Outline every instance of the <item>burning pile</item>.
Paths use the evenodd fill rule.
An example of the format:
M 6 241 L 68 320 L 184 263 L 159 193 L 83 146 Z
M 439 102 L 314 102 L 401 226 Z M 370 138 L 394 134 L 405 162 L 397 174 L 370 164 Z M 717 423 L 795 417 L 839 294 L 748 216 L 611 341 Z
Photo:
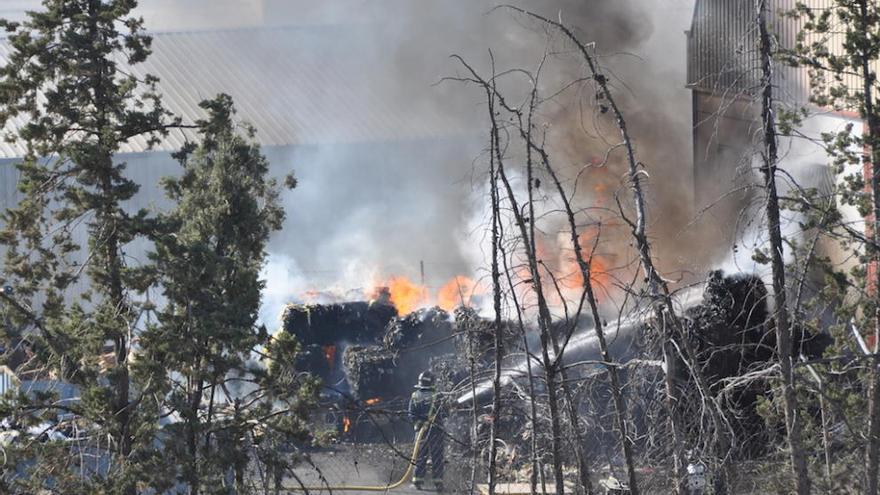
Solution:
M 454 348 L 451 341 L 452 329 L 448 313 L 438 307 L 421 309 L 403 316 L 392 318 L 386 325 L 381 345 L 361 346 L 349 346 L 346 350 L 342 361 L 345 375 L 354 395 L 361 398 L 382 395 L 406 395 L 412 386 L 413 377 L 425 369 L 426 362 L 437 356 L 452 352 Z
M 374 301 L 331 304 L 288 305 L 282 316 L 284 330 L 294 335 L 304 348 L 295 366 L 298 370 L 307 371 L 321 378 L 334 389 L 360 399 L 408 395 L 415 377 L 423 370 L 430 359 L 455 353 L 455 345 L 449 313 L 439 307 L 423 308 L 398 316 L 396 307 L 392 304 L 394 291 L 384 288 L 376 291 Z
M 451 334 L 451 324 L 449 320 L 450 316 L 447 312 L 439 307 L 419 309 L 404 316 L 399 316 L 391 319 L 386 326 L 383 338 L 383 345 L 389 349 L 396 349 L 429 343 L 435 340 L 445 338 Z
M 356 397 L 363 398 L 381 396 L 387 396 L 389 390 L 395 389 L 394 377 L 396 366 L 394 353 L 380 346 L 370 345 L 372 346 L 351 345 L 346 348 L 342 358 L 345 375 L 352 393 Z
M 372 302 L 350 302 L 335 304 L 310 304 L 306 305 L 292 304 L 286 307 L 282 315 L 283 328 L 294 335 L 300 342 L 306 344 L 329 345 L 344 341 L 354 343 L 373 342 L 383 333 L 386 325 L 397 313 L 395 307 L 380 301 Z

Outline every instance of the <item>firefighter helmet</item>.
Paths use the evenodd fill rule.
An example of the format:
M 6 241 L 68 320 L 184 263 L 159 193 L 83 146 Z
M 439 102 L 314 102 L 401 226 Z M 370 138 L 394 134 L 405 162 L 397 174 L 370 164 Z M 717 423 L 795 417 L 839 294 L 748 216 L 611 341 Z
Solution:
M 424 371 L 419 375 L 417 388 L 434 388 L 434 375 L 429 371 Z

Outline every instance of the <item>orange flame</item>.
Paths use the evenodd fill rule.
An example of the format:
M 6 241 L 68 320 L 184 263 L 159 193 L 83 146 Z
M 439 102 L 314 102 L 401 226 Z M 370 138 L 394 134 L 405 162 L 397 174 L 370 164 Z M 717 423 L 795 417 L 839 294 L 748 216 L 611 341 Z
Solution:
M 391 301 L 400 314 L 407 314 L 426 304 L 428 299 L 428 292 L 426 288 L 419 285 L 402 276 L 391 277 L 387 284 L 386 284 L 390 292 L 390 297 Z
M 377 397 L 373 398 L 371 398 L 366 400 L 365 403 L 366 405 L 371 406 L 379 403 L 380 401 L 381 403 L 381 398 Z
M 608 289 L 611 277 L 608 271 L 608 267 L 602 257 L 594 255 L 590 263 L 590 270 L 589 275 L 595 292 L 600 292 L 604 289 Z M 583 284 L 583 276 L 576 262 L 572 261 L 569 268 L 570 272 L 566 277 L 562 279 L 562 284 L 565 288 L 572 289 L 582 288 Z
M 351 425 L 351 421 L 347 416 L 343 416 L 343 433 L 348 433 L 350 430 Z
M 335 367 L 335 358 L 337 349 L 336 345 L 324 345 L 323 348 L 324 356 L 327 362 L 330 369 L 333 370 Z
M 439 289 L 437 296 L 437 305 L 447 311 L 451 311 L 456 307 L 462 305 L 469 305 L 473 296 L 485 293 L 485 289 L 473 280 L 467 277 L 459 275 L 451 279 Z
M 589 263 L 589 274 L 591 283 L 598 299 L 600 293 L 609 288 L 612 281 L 612 278 L 609 271 L 611 266 L 608 261 L 599 253 L 593 251 L 596 238 L 594 232 L 584 232 L 579 235 L 579 242 L 581 246 L 582 254 Z M 573 254 L 565 260 L 563 268 L 565 275 L 562 281 L 562 285 L 569 289 L 577 289 L 583 286 L 583 276 Z

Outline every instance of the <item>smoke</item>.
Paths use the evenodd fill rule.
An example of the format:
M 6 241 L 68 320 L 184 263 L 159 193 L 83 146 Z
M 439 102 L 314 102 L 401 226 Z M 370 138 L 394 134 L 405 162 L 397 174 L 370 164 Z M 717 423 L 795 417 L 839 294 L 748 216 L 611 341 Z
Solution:
M 855 120 L 840 115 L 817 113 L 804 120 L 795 136 L 779 136 L 779 157 L 777 179 L 778 194 L 781 198 L 798 196 L 806 191 L 816 191 L 816 202 L 836 202 L 833 171 L 828 165 L 828 154 L 821 142 L 824 134 L 837 134 Z M 760 188 L 751 195 L 750 201 L 741 208 L 737 231 L 737 241 L 733 248 L 725 253 L 718 253 L 717 266 L 729 273 L 741 272 L 757 274 L 768 286 L 772 285 L 771 265 L 756 261 L 753 256 L 756 251 L 769 252 L 769 241 L 766 230 L 765 209 L 766 196 Z M 788 209 L 781 209 L 780 227 L 784 241 L 783 254 L 786 264 L 795 262 L 793 246 L 798 245 L 803 248 L 809 245 L 817 233 L 803 227 L 807 220 L 802 213 Z M 762 163 L 760 154 L 753 148 L 746 153 L 748 168 L 740 180 L 744 183 L 763 184 L 763 178 L 758 174 Z M 839 265 L 845 263 L 846 254 L 840 252 L 837 243 L 820 242 L 816 255 L 823 257 L 829 256 L 832 263 Z M 857 212 L 847 205 L 840 205 L 839 211 L 851 226 L 862 230 L 863 224 Z M 850 167 L 849 173 L 855 171 Z
M 333 92 L 321 89 L 326 82 L 313 81 L 309 101 L 276 101 L 272 111 L 297 113 L 299 105 L 318 107 L 316 126 L 325 134 L 292 149 L 265 149 L 278 176 L 293 169 L 300 186 L 282 197 L 288 214 L 283 229 L 271 241 L 261 319 L 272 327 L 283 303 L 316 297 L 333 298 L 366 293 L 397 274 L 425 284 L 432 295 L 456 274 L 480 279 L 484 273 L 485 207 L 481 155 L 488 142 L 486 110 L 480 90 L 441 79 L 462 74 L 462 67 L 448 56 L 457 53 L 485 75 L 490 71 L 489 49 L 494 55 L 497 69 L 534 68 L 547 48 L 572 49 L 539 24 L 504 10 L 491 11 L 498 2 L 479 0 L 466 2 L 337 0 L 332 2 L 224 0 L 224 9 L 213 9 L 210 2 L 167 10 L 175 2 L 143 0 L 148 29 L 210 28 L 212 18 L 225 29 L 239 19 L 246 25 L 294 26 L 312 33 L 287 46 L 275 46 L 265 56 L 279 58 L 291 53 L 310 53 L 329 66 L 345 83 L 326 85 L 388 110 L 370 118 L 338 111 Z M 514 3 L 573 27 L 582 40 L 593 45 L 614 84 L 642 160 L 650 172 L 651 229 L 656 235 L 662 266 L 673 266 L 676 258 L 691 258 L 678 250 L 678 233 L 689 219 L 691 205 L 690 96 L 685 84 L 685 37 L 694 0 L 572 0 L 534 1 Z M 600 121 L 601 133 L 589 137 L 594 122 L 560 99 L 540 117 L 551 132 L 549 145 L 567 181 L 573 179 L 582 166 L 603 155 L 615 133 Z M 579 201 L 607 200 L 621 188 L 621 156 L 615 154 L 607 166 L 584 175 Z M 542 90 L 550 91 L 584 75 L 579 58 L 563 54 L 543 75 Z M 389 124 L 377 129 L 359 129 L 362 139 L 352 140 L 350 128 L 365 121 Z M 592 105 L 591 95 L 564 95 Z

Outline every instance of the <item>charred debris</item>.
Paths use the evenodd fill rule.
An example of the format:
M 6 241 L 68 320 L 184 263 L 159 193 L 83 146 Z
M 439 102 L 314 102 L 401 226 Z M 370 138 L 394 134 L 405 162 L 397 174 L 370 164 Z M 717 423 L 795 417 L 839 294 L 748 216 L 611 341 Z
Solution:
M 437 307 L 423 308 L 401 316 L 387 297 L 374 300 L 328 304 L 289 304 L 282 313 L 283 330 L 295 336 L 303 348 L 294 367 L 322 378 L 329 421 L 352 441 L 378 440 L 390 431 L 405 436 L 409 428 L 403 412 L 417 375 L 428 368 L 436 375 L 454 414 L 457 409 L 463 424 L 471 417 L 473 404 L 487 411 L 492 389 L 488 384 L 492 360 L 494 322 L 468 307 L 459 307 L 451 313 Z M 767 381 L 756 381 L 740 387 L 731 385 L 730 381 L 752 370 L 763 369 L 774 360 L 775 337 L 769 321 L 768 290 L 757 276 L 713 271 L 697 289 L 699 296 L 679 299 L 688 336 L 699 357 L 699 362 L 715 393 L 725 390 L 726 407 L 737 412 L 733 425 L 739 437 L 749 439 L 743 452 L 758 451 L 765 445 L 762 421 L 756 410 L 758 397 L 770 391 Z M 656 384 L 662 380 L 662 353 L 659 343 L 654 341 L 656 321 L 652 314 L 613 321 L 606 328 L 618 330 L 611 340 L 613 355 L 621 364 L 628 391 L 639 414 L 635 422 L 641 438 L 646 438 L 652 427 L 650 409 L 662 400 Z M 510 323 L 503 330 L 507 347 L 514 350 L 505 361 L 505 401 L 515 405 L 507 409 L 509 442 L 526 441 L 512 426 L 523 422 L 525 405 L 516 408 L 526 391 L 523 338 Z M 590 337 L 592 322 L 588 320 L 579 325 L 562 359 L 574 372 L 573 379 L 584 379 L 605 373 L 596 344 Z M 791 352 L 810 358 L 819 357 L 829 343 L 824 335 L 815 336 L 801 331 Z M 609 418 L 601 409 L 608 406 L 601 380 L 589 380 L 593 384 L 589 390 L 590 416 Z M 682 363 L 677 381 L 687 396 L 698 393 Z M 540 368 L 534 365 L 536 392 L 541 393 Z M 531 334 L 525 337 L 532 353 L 538 346 Z M 600 446 L 606 443 L 598 433 L 591 444 Z M 555 326 L 561 337 L 566 325 Z M 610 423 L 599 430 L 612 431 Z M 477 367 L 472 377 L 471 359 Z M 699 400 L 688 401 L 698 407 Z

